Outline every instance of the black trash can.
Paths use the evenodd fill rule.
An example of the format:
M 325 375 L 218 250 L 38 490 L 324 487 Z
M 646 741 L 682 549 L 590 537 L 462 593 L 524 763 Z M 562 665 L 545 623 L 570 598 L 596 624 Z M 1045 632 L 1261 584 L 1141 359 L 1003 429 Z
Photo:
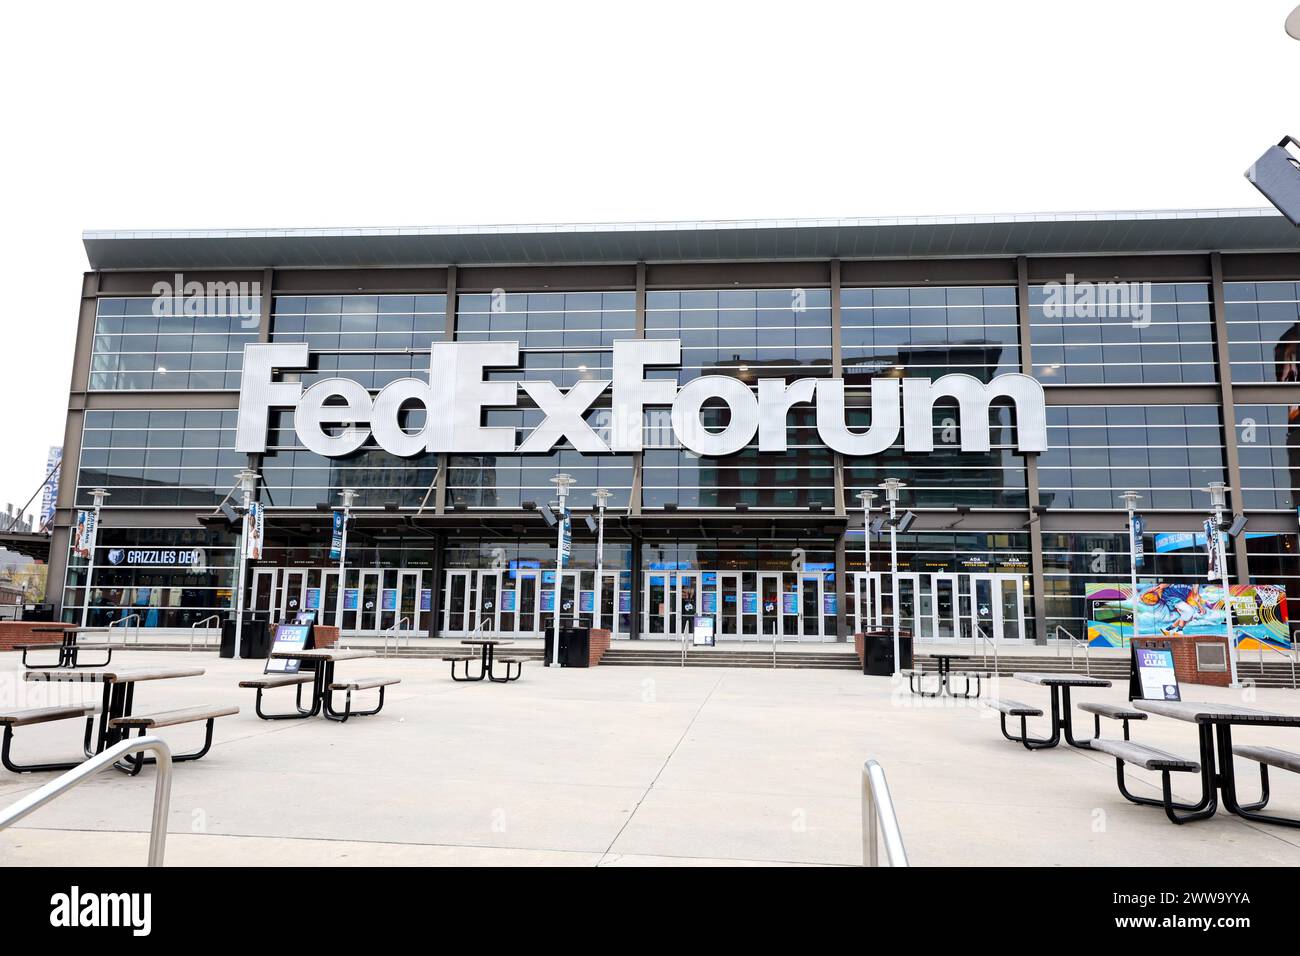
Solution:
M 891 676 L 895 670 L 893 635 L 892 631 L 875 631 L 864 633 L 863 673 L 872 676 Z M 909 669 L 913 667 L 913 643 L 911 633 L 901 630 L 899 640 L 899 652 L 902 659 L 898 669 Z
M 21 611 L 21 619 L 24 621 L 49 622 L 54 622 L 54 605 L 51 603 L 26 604 Z
M 563 667 L 589 667 L 590 630 L 585 628 L 571 627 L 560 627 L 559 664 Z M 553 659 L 554 627 L 546 630 L 544 641 L 544 665 L 549 667 Z
M 240 659 L 266 659 L 270 654 L 270 625 L 263 617 L 248 614 L 244 616 L 240 645 Z M 235 622 L 232 616 L 223 622 L 220 652 L 221 658 L 234 658 Z

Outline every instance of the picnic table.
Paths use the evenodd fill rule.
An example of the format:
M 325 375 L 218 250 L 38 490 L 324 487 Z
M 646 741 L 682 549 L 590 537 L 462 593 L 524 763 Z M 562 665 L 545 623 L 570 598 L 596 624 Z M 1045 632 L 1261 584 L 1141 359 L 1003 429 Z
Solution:
M 953 694 L 950 686 L 951 664 L 953 660 L 968 660 L 971 655 L 959 654 L 942 654 L 932 653 L 927 656 L 931 659 L 937 661 L 938 684 L 934 692 L 928 692 L 922 689 L 921 680 L 923 673 L 920 667 L 918 658 L 918 667 L 913 671 L 909 672 L 909 688 L 912 693 L 927 697 L 937 697 L 944 694 L 955 696 L 970 697 L 968 677 L 966 693 L 959 695 Z
M 52 650 L 58 652 L 57 662 L 44 667 L 75 668 L 79 666 L 106 667 L 111 663 L 112 645 L 107 643 L 93 644 L 78 644 L 78 636 L 84 633 L 104 633 L 104 628 L 78 627 L 71 628 L 55 625 L 31 627 L 32 634 L 58 633 L 62 636 L 58 645 L 47 643 L 28 643 L 15 645 L 15 649 L 22 651 L 22 664 L 23 668 L 39 666 L 28 662 L 28 652 L 38 650 Z M 79 663 L 79 653 L 85 650 L 101 650 L 106 652 L 106 660 L 83 665 Z
M 133 712 L 136 685 L 143 682 L 201 676 L 206 672 L 200 667 L 130 667 L 96 670 L 66 669 L 37 669 L 26 672 L 23 679 L 32 682 L 102 683 L 102 699 L 98 715 L 98 730 L 92 734 L 91 722 L 95 716 L 93 707 L 81 708 L 89 720 L 83 747 L 86 757 L 91 757 L 130 736 L 131 727 L 144 726 Z M 191 754 L 174 755 L 173 760 L 194 760 L 204 755 L 211 745 L 212 721 L 215 717 L 237 712 L 237 708 L 191 708 L 184 710 L 152 715 L 143 719 L 150 727 L 160 719 L 172 724 L 204 719 L 208 721 L 206 742 L 201 750 Z M 137 774 L 141 765 L 153 758 L 139 758 L 137 762 L 118 768 Z M 65 765 L 43 765 L 38 769 L 56 769 Z M 79 763 L 69 763 L 65 768 L 75 767 Z
M 1071 722 L 1071 689 L 1075 687 L 1111 687 L 1109 680 L 1074 674 L 1053 673 L 1017 672 L 1012 675 L 1015 679 L 1029 683 L 1048 687 L 1051 693 L 1050 716 L 1051 733 L 1045 738 L 1033 738 L 1028 735 L 1025 723 L 1026 716 L 1041 716 L 1041 711 L 1034 708 L 1028 708 L 1013 701 L 991 701 L 989 705 L 1002 711 L 1002 732 L 1007 739 L 1022 743 L 1029 750 L 1058 747 L 1063 735 L 1068 745 L 1084 749 L 1090 749 L 1089 742 L 1076 740 L 1073 736 Z M 1008 733 L 1005 726 L 1005 718 L 1008 714 L 1021 717 L 1021 733 L 1017 735 Z
M 1166 801 L 1124 795 L 1134 802 L 1165 807 L 1167 814 L 1176 824 L 1208 818 L 1216 814 L 1219 799 L 1229 812 L 1244 818 L 1261 822 L 1300 827 L 1300 821 L 1256 812 L 1269 801 L 1266 766 L 1270 753 L 1291 756 L 1272 748 L 1256 747 L 1236 747 L 1236 754 L 1261 761 L 1262 800 L 1242 805 L 1237 795 L 1233 757 L 1232 726 L 1300 727 L 1300 716 L 1264 711 L 1231 704 L 1183 701 L 1135 700 L 1134 705 L 1139 709 L 1152 714 L 1197 724 L 1198 730 L 1202 790 L 1200 799 L 1194 804 L 1172 803 L 1166 794 Z M 1183 811 L 1180 816 L 1174 810 Z
M 259 715 L 266 719 L 305 719 L 321 714 L 332 721 L 345 722 L 353 715 L 366 716 L 378 713 L 384 704 L 385 686 L 399 682 L 397 678 L 372 678 L 350 681 L 335 681 L 335 664 L 341 661 L 378 657 L 376 652 L 359 649 L 317 648 L 310 649 L 271 651 L 271 659 L 297 660 L 309 663 L 313 666 L 310 708 L 296 707 L 298 713 L 268 716 L 260 712 L 261 691 L 268 686 L 274 686 L 295 680 L 292 676 L 242 682 L 241 686 L 258 687 Z M 351 695 L 354 690 L 379 689 L 379 705 L 372 710 L 352 712 L 351 707 Z M 346 690 L 347 704 L 343 712 L 336 711 L 331 704 L 333 690 Z
M 480 681 L 487 678 L 495 682 L 508 682 L 519 678 L 521 671 L 521 667 L 516 668 L 512 677 L 510 664 L 519 662 L 512 659 L 506 661 L 506 673 L 504 677 L 498 677 L 494 669 L 496 661 L 495 654 L 496 647 L 512 644 L 513 641 L 495 638 L 474 638 L 461 640 L 460 644 L 480 647 L 480 674 L 475 677 L 469 675 L 468 659 L 464 659 L 466 676 L 462 678 L 455 677 L 455 665 L 459 659 L 448 658 L 452 663 L 452 678 L 461 681 Z

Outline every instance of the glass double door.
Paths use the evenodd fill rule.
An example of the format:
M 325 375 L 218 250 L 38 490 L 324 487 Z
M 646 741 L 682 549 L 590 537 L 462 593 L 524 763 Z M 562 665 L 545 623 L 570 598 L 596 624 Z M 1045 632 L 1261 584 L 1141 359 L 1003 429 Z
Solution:
M 610 629 L 616 637 L 629 631 L 630 597 L 627 584 L 630 577 L 626 572 L 572 569 L 560 572 L 558 592 L 556 571 L 537 568 L 447 570 L 445 574 L 442 631 L 449 636 L 485 633 L 537 638 L 554 628 L 558 602 L 560 625 Z
M 421 632 L 426 629 L 430 598 L 425 579 L 427 572 L 421 569 L 375 568 L 350 568 L 345 570 L 346 585 L 340 588 L 340 571 L 336 568 L 258 568 L 252 569 L 251 610 L 268 616 L 272 623 L 290 619 L 301 611 L 316 610 L 318 623 L 339 626 L 347 634 L 376 635 L 388 630 Z
M 1025 575 L 1003 573 L 925 573 L 901 572 L 898 576 L 898 602 L 901 625 L 911 630 L 915 640 L 922 642 L 977 642 L 977 636 L 998 641 L 1022 641 L 1025 635 Z
M 836 619 L 833 574 L 825 572 L 745 572 L 690 570 L 651 570 L 643 573 L 642 632 L 647 639 L 680 637 L 693 631 L 695 616 L 713 616 L 718 640 L 784 640 L 831 641 L 836 640 Z

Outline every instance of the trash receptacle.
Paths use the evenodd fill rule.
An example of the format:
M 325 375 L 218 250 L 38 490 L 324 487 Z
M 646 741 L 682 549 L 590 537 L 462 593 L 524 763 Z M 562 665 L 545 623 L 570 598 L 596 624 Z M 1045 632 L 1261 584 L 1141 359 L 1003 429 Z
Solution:
M 891 676 L 895 670 L 893 631 L 873 631 L 864 634 L 863 673 L 872 676 Z M 912 636 L 909 631 L 900 631 L 899 642 L 899 651 L 901 659 L 899 670 L 913 668 L 913 647 Z
M 269 623 L 262 617 L 250 614 L 245 614 L 240 639 L 240 659 L 264 659 L 268 657 L 270 649 L 270 632 Z M 223 622 L 220 652 L 221 658 L 234 658 L 235 622 L 232 616 Z
M 590 630 L 586 628 L 570 627 L 560 627 L 559 664 L 563 667 L 589 667 Z M 544 644 L 544 665 L 549 666 L 553 659 L 554 627 L 545 631 Z

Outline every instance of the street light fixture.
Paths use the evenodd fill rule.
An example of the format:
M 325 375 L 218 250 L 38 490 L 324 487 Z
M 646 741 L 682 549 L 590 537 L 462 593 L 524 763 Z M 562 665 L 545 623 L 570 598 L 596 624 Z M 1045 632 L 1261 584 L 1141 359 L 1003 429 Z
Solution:
M 891 614 L 892 620 L 894 671 L 894 678 L 901 676 L 899 600 L 897 572 L 897 520 L 896 511 L 901 487 L 905 486 L 904 482 L 896 478 L 887 478 L 879 485 L 884 489 L 889 509 L 891 561 L 890 567 L 892 604 Z
M 90 492 L 93 504 L 93 532 L 89 549 L 87 573 L 81 625 L 84 629 L 87 625 L 88 609 L 91 596 L 91 586 L 95 561 L 95 552 L 99 532 L 101 507 L 105 498 L 112 496 L 105 488 L 95 488 Z
M 551 477 L 550 481 L 556 488 L 558 500 L 559 519 L 557 523 L 557 562 L 554 593 L 554 631 L 551 663 L 559 666 L 559 653 L 561 617 L 562 576 L 567 556 L 565 543 L 571 543 L 571 529 L 567 506 L 567 499 L 570 487 L 576 483 L 576 479 L 564 472 Z
M 1212 532 L 1215 537 L 1214 550 L 1217 555 L 1223 590 L 1226 632 L 1228 641 L 1231 687 L 1238 687 L 1237 646 L 1231 603 L 1231 597 L 1225 543 L 1222 529 L 1223 513 L 1227 503 L 1226 498 L 1228 487 L 1225 482 L 1211 482 L 1207 488 L 1211 498 L 1212 527 L 1206 527 L 1207 535 Z
M 872 628 L 873 620 L 873 605 L 871 587 L 871 560 L 870 551 L 871 519 L 870 514 L 872 501 L 877 497 L 876 491 L 862 490 L 855 496 L 861 501 L 864 514 L 864 593 L 862 598 L 864 613 L 860 613 L 860 618 L 864 632 Z

